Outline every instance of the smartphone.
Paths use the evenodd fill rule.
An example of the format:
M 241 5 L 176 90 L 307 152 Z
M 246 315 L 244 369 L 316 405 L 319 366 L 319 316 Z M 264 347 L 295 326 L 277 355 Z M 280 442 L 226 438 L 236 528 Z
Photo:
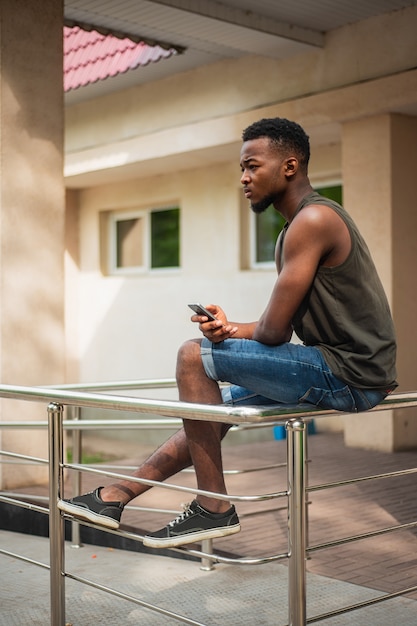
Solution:
M 208 320 L 213 321 L 217 319 L 217 318 L 204 307 L 201 304 L 197 303 L 187 305 L 198 315 L 207 316 Z

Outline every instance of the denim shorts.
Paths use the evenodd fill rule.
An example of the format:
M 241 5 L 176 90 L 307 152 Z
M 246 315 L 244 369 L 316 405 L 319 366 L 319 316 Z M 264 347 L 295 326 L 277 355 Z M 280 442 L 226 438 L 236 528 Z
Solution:
M 313 405 L 323 409 L 333 409 L 348 412 L 360 412 L 371 408 L 381 402 L 388 393 L 379 390 L 357 388 L 348 385 L 333 374 L 318 348 L 291 343 L 284 343 L 277 346 L 269 346 L 253 340 L 239 339 L 229 339 L 219 343 L 213 343 L 204 337 L 201 344 L 202 361 L 207 376 L 213 380 L 232 383 L 222 390 L 224 404 L 241 405 L 260 405 L 281 404 L 287 406 Z

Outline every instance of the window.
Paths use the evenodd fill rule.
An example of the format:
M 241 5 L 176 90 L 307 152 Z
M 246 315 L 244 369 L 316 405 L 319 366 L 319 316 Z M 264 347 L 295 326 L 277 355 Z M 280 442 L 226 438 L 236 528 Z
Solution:
M 253 268 L 270 267 L 274 264 L 274 256 L 276 241 L 285 223 L 285 219 L 270 205 L 266 211 L 260 214 L 252 214 L 252 220 L 250 229 L 251 233 L 250 258 L 249 266 Z M 330 184 L 326 186 L 314 187 L 315 191 L 341 204 L 342 202 L 342 186 L 339 184 Z M 243 262 L 242 267 L 248 264 Z M 245 210 L 248 210 L 246 205 Z
M 339 184 L 330 184 L 326 186 L 315 186 L 314 189 L 316 191 L 320 194 L 338 203 L 338 204 L 342 204 L 342 186 Z
M 270 205 L 267 210 L 260 214 L 254 214 L 254 229 L 255 233 L 254 258 L 255 265 L 274 262 L 274 256 L 276 241 L 285 223 L 285 219 Z
M 160 269 L 180 267 L 180 208 L 174 208 L 164 208 L 147 211 L 114 212 L 106 213 L 109 242 L 109 260 L 107 273 L 134 273 Z

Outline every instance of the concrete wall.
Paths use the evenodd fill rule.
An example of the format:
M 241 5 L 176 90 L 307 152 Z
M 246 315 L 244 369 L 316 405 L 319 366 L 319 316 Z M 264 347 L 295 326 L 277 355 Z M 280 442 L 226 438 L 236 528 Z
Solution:
M 80 286 L 78 308 L 79 332 L 80 380 L 115 380 L 137 378 L 170 377 L 174 375 L 176 351 L 181 342 L 198 331 L 189 321 L 191 313 L 187 306 L 188 301 L 221 302 L 232 319 L 247 320 L 256 319 L 261 313 L 274 279 L 274 272 L 240 272 L 239 264 L 240 230 L 239 217 L 240 199 L 235 164 L 224 163 L 197 170 L 84 190 L 80 195 L 80 247 L 81 273 L 78 281 Z M 101 275 L 100 262 L 98 228 L 100 210 L 166 206 L 169 202 L 181 206 L 181 268 L 126 277 Z
M 0 4 L 0 233 L 0 377 L 3 384 L 20 385 L 36 385 L 62 382 L 65 378 L 64 331 L 64 269 L 63 264 L 64 228 L 63 144 L 62 51 L 62 3 L 54 0 L 41 3 L 28 3 L 23 0 L 3 0 Z M 47 432 L 14 430 L 0 431 L 1 447 L 5 450 L 47 458 Z M 44 480 L 46 474 L 44 466 L 0 465 L 0 481 L 3 487 L 17 486 Z M 1 399 L 0 415 L 1 421 L 47 419 L 46 406 Z

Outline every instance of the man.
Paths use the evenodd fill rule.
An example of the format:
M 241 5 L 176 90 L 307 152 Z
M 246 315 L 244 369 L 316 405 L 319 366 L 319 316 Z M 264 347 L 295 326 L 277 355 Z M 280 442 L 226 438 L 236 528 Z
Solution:
M 287 221 L 276 247 L 277 278 L 268 303 L 259 320 L 251 323 L 232 323 L 218 305 L 207 305 L 217 319 L 210 322 L 206 316 L 192 315 L 192 321 L 198 323 L 203 337 L 186 342 L 179 350 L 176 372 L 180 401 L 210 404 L 229 403 L 247 405 L 279 403 L 290 405 L 304 404 L 350 412 L 366 410 L 377 404 L 396 386 L 394 329 L 387 301 L 368 250 L 352 219 L 342 207 L 314 192 L 308 179 L 309 141 L 303 129 L 296 123 L 278 118 L 260 120 L 244 130 L 240 161 L 243 190 L 254 211 L 260 213 L 271 204 Z M 223 500 L 210 495 L 199 495 L 179 517 L 162 529 L 145 537 L 144 544 L 153 547 L 170 547 L 239 532 L 240 526 L 235 509 L 227 499 L 222 467 L 221 441 L 231 426 L 215 422 L 184 420 L 184 427 L 155 451 L 133 475 L 142 478 L 163 481 L 187 466 L 194 464 L 199 490 L 226 496 Z M 60 501 L 59 507 L 68 513 L 109 527 L 118 527 L 124 505 L 148 489 L 145 485 L 125 480 L 69 500 Z M 294 330 L 304 344 L 289 343 Z M 228 381 L 232 385 L 221 392 L 217 381 Z

